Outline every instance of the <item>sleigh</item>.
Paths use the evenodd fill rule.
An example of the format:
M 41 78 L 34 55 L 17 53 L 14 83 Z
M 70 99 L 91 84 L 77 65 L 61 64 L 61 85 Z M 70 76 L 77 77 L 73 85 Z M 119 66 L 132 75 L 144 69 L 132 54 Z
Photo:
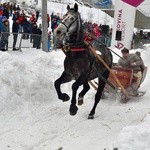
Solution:
M 111 72 L 108 79 L 108 83 L 110 83 L 115 87 L 113 88 L 108 84 L 107 83 L 104 90 L 104 94 L 107 93 L 116 93 L 120 96 L 120 100 L 123 102 L 127 102 L 130 98 L 134 97 L 138 97 L 142 96 L 147 92 L 138 91 L 138 95 L 135 95 L 133 91 L 133 88 L 135 83 L 137 79 L 133 75 L 133 70 L 128 68 L 123 68 L 115 67 L 115 65 L 111 68 Z M 143 83 L 147 73 L 147 68 L 146 66 L 142 74 L 142 78 L 140 84 L 141 85 Z M 118 86 L 118 83 L 114 77 L 114 75 L 115 75 L 117 79 L 118 79 L 120 84 Z M 96 83 L 95 81 L 93 82 L 92 83 L 96 90 Z M 121 85 L 122 87 L 119 86 Z M 124 88 L 124 92 L 123 90 Z
M 134 90 L 135 90 L 134 87 L 135 84 L 137 79 L 133 74 L 133 70 L 128 68 L 121 68 L 113 66 L 111 70 L 113 72 L 111 73 L 110 74 L 108 80 L 111 84 L 112 83 L 115 88 L 116 91 L 120 94 L 121 100 L 121 101 L 126 102 L 132 97 L 139 97 L 144 95 L 145 93 L 146 92 L 139 91 L 135 95 Z M 143 82 L 146 76 L 147 72 L 147 67 L 145 67 L 144 71 L 143 69 L 142 78 L 139 86 L 140 88 L 140 86 Z M 107 85 L 109 84 L 107 84 L 104 91 L 110 93 L 112 92 L 112 88 L 109 88 L 111 87 Z M 118 86 L 118 82 L 115 80 L 113 75 L 111 74 L 114 74 L 119 81 L 120 83 Z M 121 89 L 120 85 L 121 83 L 122 87 Z

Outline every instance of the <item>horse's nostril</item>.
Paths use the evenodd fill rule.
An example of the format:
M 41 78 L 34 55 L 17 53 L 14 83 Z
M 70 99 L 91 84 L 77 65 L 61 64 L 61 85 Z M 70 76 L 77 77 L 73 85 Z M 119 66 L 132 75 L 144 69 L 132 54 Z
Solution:
M 60 30 L 57 30 L 57 33 L 58 35 L 62 33 L 61 32 Z

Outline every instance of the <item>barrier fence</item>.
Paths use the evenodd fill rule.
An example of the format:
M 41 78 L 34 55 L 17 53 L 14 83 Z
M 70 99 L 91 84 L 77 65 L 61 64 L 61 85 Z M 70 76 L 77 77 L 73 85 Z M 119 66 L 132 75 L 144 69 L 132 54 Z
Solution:
M 23 48 L 35 48 L 40 49 L 42 45 L 42 35 L 35 34 L 23 33 L 19 33 L 5 32 L 1 32 L 0 35 L 0 50 L 13 50 L 13 48 L 16 48 L 16 50 L 22 51 Z M 15 38 L 17 36 L 16 40 L 16 44 L 14 46 Z
M 26 33 L 19 33 L 5 32 L 1 32 L 0 35 L 0 50 L 5 50 L 3 49 L 9 50 L 13 50 L 14 39 L 14 35 L 17 35 L 17 38 L 15 46 L 16 50 L 22 51 L 22 49 L 27 48 L 33 48 L 40 49 L 42 46 L 42 35 Z M 145 44 L 150 43 L 150 35 L 149 35 L 145 37 L 137 37 L 133 38 L 132 48 L 134 49 L 138 48 L 142 48 L 144 43 Z M 48 51 L 50 51 L 52 46 L 54 49 L 57 49 L 57 44 L 55 38 L 51 37 L 48 38 L 48 44 L 47 42 L 48 47 Z M 110 39 L 108 40 L 106 37 L 106 39 L 101 36 L 102 37 L 98 39 L 99 43 L 105 43 L 108 46 L 110 46 L 110 44 L 106 43 L 106 41 L 112 40 Z M 59 43 L 59 39 L 57 39 L 58 44 Z M 106 40 L 105 42 L 104 42 L 104 38 Z M 56 46 L 53 47 L 53 45 L 54 45 Z

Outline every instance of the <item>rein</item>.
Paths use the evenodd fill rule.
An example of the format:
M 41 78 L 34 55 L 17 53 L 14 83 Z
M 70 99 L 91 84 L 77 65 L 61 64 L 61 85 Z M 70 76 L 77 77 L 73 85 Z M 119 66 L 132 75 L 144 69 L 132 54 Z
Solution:
M 96 38 L 89 33 L 88 32 L 88 36 L 93 38 L 97 43 L 100 43 Z M 123 58 L 111 49 L 109 47 L 108 49 L 112 52 L 117 56 L 120 58 Z

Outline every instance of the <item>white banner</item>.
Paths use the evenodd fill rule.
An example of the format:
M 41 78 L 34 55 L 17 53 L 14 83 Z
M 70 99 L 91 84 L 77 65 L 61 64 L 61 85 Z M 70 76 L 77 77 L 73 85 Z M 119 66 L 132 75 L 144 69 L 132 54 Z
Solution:
M 134 7 L 120 0 L 116 0 L 115 6 L 115 10 L 114 21 L 113 30 L 111 46 L 113 48 L 123 49 L 125 47 L 129 49 L 131 48 L 132 38 L 133 38 L 133 34 L 135 19 L 136 7 Z

